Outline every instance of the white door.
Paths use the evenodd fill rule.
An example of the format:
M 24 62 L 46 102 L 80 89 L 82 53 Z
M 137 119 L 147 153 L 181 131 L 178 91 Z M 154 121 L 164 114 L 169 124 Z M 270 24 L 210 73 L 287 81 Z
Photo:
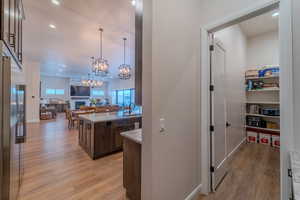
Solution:
M 226 128 L 226 99 L 225 101 L 226 93 L 225 71 L 226 65 L 226 52 L 224 46 L 219 42 L 213 41 L 210 51 L 211 59 L 211 126 L 211 179 L 212 191 L 215 191 L 226 175 L 228 170 L 227 155 Z

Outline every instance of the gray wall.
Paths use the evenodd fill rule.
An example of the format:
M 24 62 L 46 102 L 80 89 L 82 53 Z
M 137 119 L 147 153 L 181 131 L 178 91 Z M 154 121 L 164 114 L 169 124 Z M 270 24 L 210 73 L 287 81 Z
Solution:
M 294 99 L 294 129 L 294 146 L 297 151 L 300 151 L 300 132 L 299 134 L 300 126 L 300 1 L 298 0 L 293 0 L 293 56 L 294 54 L 293 61 L 293 73 Z
M 152 36 L 146 34 L 144 46 L 146 48 L 144 54 L 145 63 L 144 67 L 148 73 L 144 73 L 144 86 L 149 93 L 144 92 L 143 97 L 144 111 L 144 118 L 148 119 L 144 125 L 144 134 L 143 155 L 152 156 L 143 159 L 144 166 L 152 172 L 151 178 L 144 170 L 143 177 L 143 199 L 148 200 L 152 199 L 159 200 L 181 200 L 186 198 L 200 183 L 200 147 L 198 127 L 199 121 L 197 109 L 199 105 L 197 100 L 198 88 L 198 81 L 200 38 L 200 26 L 197 28 L 199 16 L 198 12 L 201 4 L 199 0 L 189 0 L 185 1 L 177 0 L 153 0 L 150 6 L 147 0 L 145 18 L 145 29 L 152 31 Z M 159 131 L 159 122 L 160 118 L 165 118 L 166 130 L 162 135 Z M 149 51 L 149 45 L 152 45 L 152 50 Z M 149 162 L 151 166 L 146 166 Z M 152 4 L 153 8 L 151 13 Z
M 200 120 L 197 112 L 200 106 L 200 87 L 199 83 L 200 59 L 200 27 L 225 17 L 257 3 L 270 2 L 270 0 L 229 0 L 225 1 L 215 0 L 146 0 L 144 7 L 144 50 L 143 54 L 144 60 L 143 82 L 144 86 L 143 97 L 144 102 L 143 147 L 143 171 L 142 190 L 143 200 L 183 200 L 201 183 L 200 170 Z M 159 119 L 165 117 L 166 130 L 164 134 L 160 134 Z

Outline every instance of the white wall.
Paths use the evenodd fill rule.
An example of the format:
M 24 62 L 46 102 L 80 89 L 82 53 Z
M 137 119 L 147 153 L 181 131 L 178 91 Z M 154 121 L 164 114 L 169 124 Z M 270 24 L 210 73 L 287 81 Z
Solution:
M 129 79 L 131 80 L 123 80 L 117 79 L 113 79 L 108 82 L 108 90 L 111 91 L 125 89 L 130 89 L 135 87 L 135 85 L 134 78 Z
M 262 34 L 251 38 L 248 38 L 248 48 L 247 67 L 250 68 L 254 68 L 258 66 L 267 65 L 279 65 L 279 38 L 278 31 L 274 31 L 276 32 L 271 32 Z
M 294 105 L 294 135 L 294 146 L 295 150 L 300 151 L 300 132 L 299 134 L 300 126 L 300 74 L 300 44 L 300 1 L 296 0 L 293 0 L 293 56 L 294 54 L 293 61 L 293 77 Z
M 247 39 L 241 29 L 238 25 L 235 25 L 215 33 L 215 38 L 221 41 L 226 51 L 226 88 L 225 86 L 227 97 L 226 95 L 227 113 L 227 121 L 232 125 L 227 130 L 226 134 L 228 151 L 227 153 L 230 154 L 245 138 L 244 123 L 245 125 L 245 104 L 246 98 L 244 80 L 244 74 L 246 69 L 247 51 Z
M 41 97 L 44 98 L 56 98 L 64 100 L 69 100 L 70 96 L 70 78 L 65 78 L 49 76 L 43 76 L 45 75 L 41 76 Z M 46 89 L 62 89 L 66 92 L 65 93 L 64 95 L 46 95 Z
M 269 2 L 271 0 L 229 0 L 225 1 L 213 0 L 149 0 L 145 2 L 144 15 L 144 58 L 143 87 L 147 90 L 143 94 L 144 119 L 143 123 L 143 171 L 142 190 L 143 200 L 182 200 L 192 193 L 201 184 L 200 173 L 200 131 L 198 110 L 200 106 L 200 87 L 199 83 L 200 73 L 200 27 L 222 18 L 256 3 Z M 161 135 L 159 123 L 160 118 L 165 118 L 166 131 Z
M 26 79 L 26 119 L 28 123 L 35 122 L 39 122 L 39 108 L 40 100 L 39 96 L 40 80 L 40 66 L 38 63 L 29 61 L 25 59 L 23 64 L 25 69 Z
M 143 130 L 145 142 L 143 145 L 143 156 L 152 156 L 144 158 L 143 163 L 152 163 L 147 167 L 153 177 L 146 176 L 148 179 L 143 182 L 148 188 L 143 187 L 143 199 L 148 200 L 152 199 L 159 200 L 181 200 L 186 198 L 201 183 L 199 167 L 200 161 L 200 147 L 198 127 L 198 106 L 197 98 L 199 91 L 197 84 L 199 61 L 199 54 L 200 25 L 197 29 L 201 5 L 201 1 L 195 0 L 188 0 L 184 1 L 178 0 L 153 0 L 153 10 L 150 14 L 151 6 L 148 1 L 146 5 L 147 10 L 144 23 L 148 31 L 152 30 L 152 37 L 149 32 L 144 40 L 148 46 L 152 44 L 152 51 L 147 45 L 145 49 L 146 55 L 143 76 L 144 87 L 146 88 L 148 93 L 143 93 L 144 118 L 149 120 L 147 120 Z M 160 118 L 165 118 L 165 123 L 166 131 L 160 134 L 159 122 Z M 152 15 L 149 19 L 148 14 Z M 147 86 L 150 82 L 151 86 Z M 145 196 L 144 194 L 152 194 Z

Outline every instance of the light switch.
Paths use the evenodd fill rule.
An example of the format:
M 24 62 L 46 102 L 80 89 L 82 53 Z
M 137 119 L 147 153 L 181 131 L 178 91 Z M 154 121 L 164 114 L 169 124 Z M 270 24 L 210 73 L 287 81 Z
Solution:
M 162 118 L 160 120 L 160 131 L 161 133 L 165 132 L 165 120 L 166 119 Z

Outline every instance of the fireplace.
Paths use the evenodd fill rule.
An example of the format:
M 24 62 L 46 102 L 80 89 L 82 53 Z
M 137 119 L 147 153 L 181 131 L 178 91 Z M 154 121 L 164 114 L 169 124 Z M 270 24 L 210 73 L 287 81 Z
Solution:
M 80 109 L 81 106 L 85 106 L 86 104 L 86 102 L 84 101 L 76 101 L 75 104 L 75 108 L 76 110 Z

